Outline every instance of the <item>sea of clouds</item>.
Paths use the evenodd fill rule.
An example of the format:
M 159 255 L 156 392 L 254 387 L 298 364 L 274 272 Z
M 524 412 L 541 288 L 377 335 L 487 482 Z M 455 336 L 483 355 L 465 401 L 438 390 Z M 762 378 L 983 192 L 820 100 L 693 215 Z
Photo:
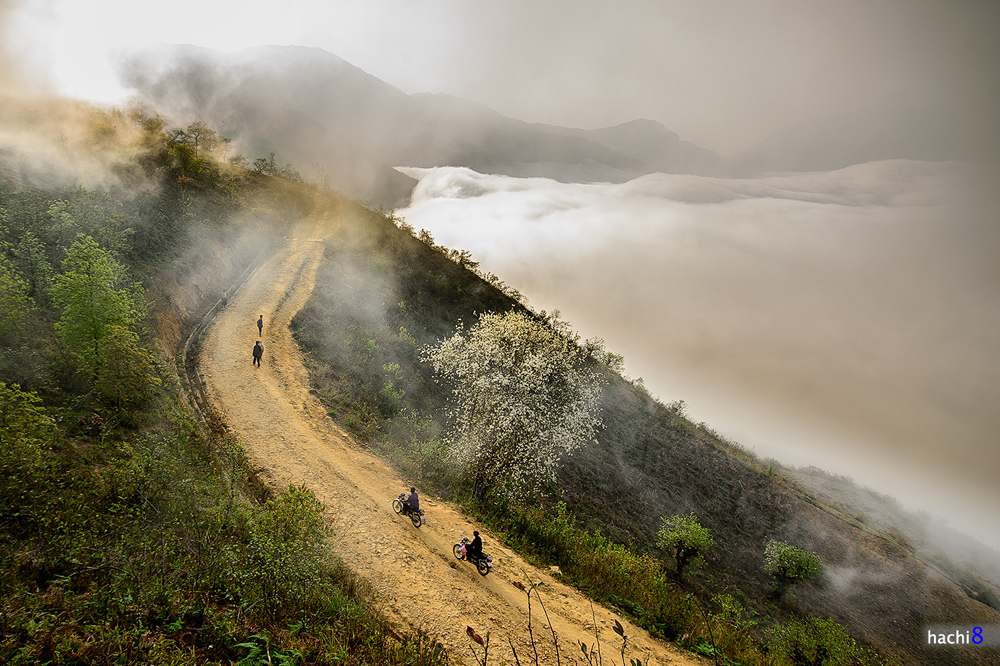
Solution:
M 419 180 L 408 208 L 396 212 L 415 228 L 429 230 L 440 245 L 469 250 L 482 266 L 525 294 L 536 311 L 558 309 L 584 337 L 603 337 L 609 349 L 625 355 L 627 369 L 664 401 L 686 400 L 692 417 L 764 455 L 795 465 L 817 465 L 896 496 L 911 507 L 932 510 L 984 542 L 1000 547 L 1000 483 L 1000 447 L 995 446 L 1000 418 L 1000 171 L 980 165 L 893 160 L 853 166 L 836 171 L 741 180 L 654 173 L 623 184 L 568 184 L 545 179 L 484 175 L 465 168 L 399 169 Z

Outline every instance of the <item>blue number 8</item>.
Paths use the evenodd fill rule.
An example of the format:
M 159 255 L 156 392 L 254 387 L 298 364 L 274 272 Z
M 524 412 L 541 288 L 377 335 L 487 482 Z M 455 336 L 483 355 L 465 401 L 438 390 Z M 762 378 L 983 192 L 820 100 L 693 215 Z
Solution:
M 982 631 L 983 631 L 981 627 L 974 627 L 973 631 L 973 635 L 972 642 L 978 645 L 983 643 L 983 638 Z

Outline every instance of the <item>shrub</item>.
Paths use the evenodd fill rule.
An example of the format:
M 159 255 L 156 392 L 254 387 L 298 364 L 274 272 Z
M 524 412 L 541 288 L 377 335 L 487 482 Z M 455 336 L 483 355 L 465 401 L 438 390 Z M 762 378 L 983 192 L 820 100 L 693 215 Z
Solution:
M 247 544 L 241 544 L 231 553 L 234 584 L 244 605 L 252 607 L 261 604 L 268 609 L 290 604 L 308 605 L 314 596 L 324 591 L 323 572 L 328 563 L 325 541 L 326 527 L 322 517 L 322 505 L 311 490 L 304 487 L 289 486 L 287 492 L 268 501 L 264 506 L 249 517 Z
M 671 553 L 675 562 L 675 570 L 678 575 L 682 575 L 692 566 L 697 566 L 704 563 L 704 556 L 715 543 L 709 530 L 701 525 L 693 512 L 686 516 L 676 515 L 668 519 L 662 519 L 662 528 L 657 532 L 656 545 Z
M 786 623 L 777 625 L 767 632 L 767 643 L 771 662 L 776 666 L 807 666 L 811 665 L 848 666 L 866 666 L 887 664 L 886 659 L 869 648 L 862 647 L 854 639 L 850 637 L 844 627 L 832 620 L 810 616 L 802 619 L 794 619 Z
M 790 584 L 801 584 L 821 574 L 822 566 L 818 557 L 813 553 L 797 548 L 786 543 L 772 540 L 766 545 L 763 571 L 778 580 L 778 592 L 783 593 Z
M 58 433 L 55 423 L 40 405 L 41 399 L 35 394 L 21 391 L 19 386 L 0 383 L 0 518 L 4 522 L 21 522 L 39 513 L 37 494 L 39 490 L 49 479 L 51 464 L 47 452 L 56 441 Z

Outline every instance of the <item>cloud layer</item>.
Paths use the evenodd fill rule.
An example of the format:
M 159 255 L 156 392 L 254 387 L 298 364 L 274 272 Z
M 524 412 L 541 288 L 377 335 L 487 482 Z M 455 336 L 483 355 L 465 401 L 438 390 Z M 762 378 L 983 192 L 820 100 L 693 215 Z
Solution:
M 984 540 L 1000 546 L 1000 525 L 990 509 L 1000 504 L 1000 454 L 994 442 L 1000 427 L 1000 357 L 1000 232 L 995 227 L 1000 173 L 989 167 L 898 160 L 860 165 L 837 171 L 742 180 L 655 174 L 623 184 L 572 184 L 484 175 L 460 168 L 401 169 L 420 180 L 409 208 L 400 212 L 414 228 L 431 230 L 439 243 L 468 250 L 488 269 L 527 295 L 536 308 L 558 308 L 586 336 L 602 336 L 612 350 L 625 353 L 628 369 L 665 400 L 686 399 L 695 417 L 768 455 L 797 464 L 817 464 L 887 491 L 911 505 L 936 511 Z

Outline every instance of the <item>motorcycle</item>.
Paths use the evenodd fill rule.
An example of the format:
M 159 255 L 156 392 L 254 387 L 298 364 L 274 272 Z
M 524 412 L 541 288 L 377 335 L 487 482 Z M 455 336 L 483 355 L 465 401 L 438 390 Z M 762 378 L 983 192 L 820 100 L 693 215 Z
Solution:
M 479 558 L 473 558 L 478 572 L 482 577 L 488 575 L 492 569 L 492 557 L 483 552 Z M 458 560 L 474 561 L 469 559 L 468 546 L 470 542 L 468 538 L 463 537 L 460 542 L 453 545 L 453 554 Z
M 407 508 L 404 502 L 407 496 L 406 493 L 401 493 L 398 498 L 393 500 L 392 507 L 395 513 L 404 515 L 409 517 L 413 525 L 417 528 L 426 523 L 424 510 L 420 509 L 414 512 Z

